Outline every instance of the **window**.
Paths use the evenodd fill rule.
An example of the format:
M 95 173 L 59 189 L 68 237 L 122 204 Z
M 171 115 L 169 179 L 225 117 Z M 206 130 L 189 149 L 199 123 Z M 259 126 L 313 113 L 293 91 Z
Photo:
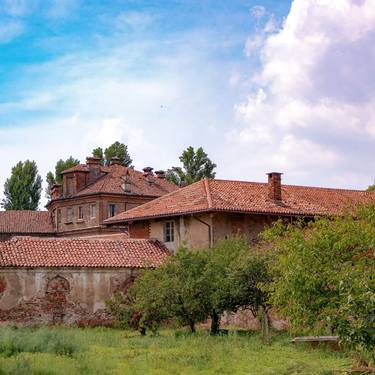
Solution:
M 57 223 L 60 224 L 61 222 L 61 209 L 58 209 L 57 212 Z
M 67 208 L 66 215 L 66 221 L 67 223 L 71 223 L 72 222 L 73 214 L 73 208 Z
M 109 208 L 108 212 L 109 210 L 108 216 L 111 217 L 115 216 L 117 212 L 117 208 L 116 204 L 112 204 L 112 203 L 108 205 L 108 210 Z
M 78 218 L 79 220 L 83 220 L 84 218 L 84 211 L 83 206 L 79 206 L 78 211 Z
M 67 177 L 66 188 L 67 186 L 67 195 L 72 195 L 73 193 L 73 178 L 71 177 Z
M 94 204 L 92 204 L 91 207 L 90 211 L 91 210 L 90 214 L 91 218 L 96 218 L 96 205 Z
M 172 221 L 170 222 L 166 222 L 164 228 L 164 242 L 174 242 L 174 222 Z

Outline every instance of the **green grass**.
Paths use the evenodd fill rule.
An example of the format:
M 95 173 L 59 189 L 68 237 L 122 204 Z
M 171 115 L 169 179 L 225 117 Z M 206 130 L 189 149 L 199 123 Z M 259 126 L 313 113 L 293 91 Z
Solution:
M 135 332 L 107 329 L 68 329 L 64 328 L 14 329 L 2 327 L 0 331 L 0 374 L 70 374 L 117 374 L 136 375 L 229 374 L 260 375 L 273 374 L 277 375 L 306 374 L 330 374 L 343 373 L 350 367 L 351 361 L 345 354 L 322 349 L 312 349 L 306 346 L 299 347 L 290 344 L 290 336 L 278 334 L 274 337 L 271 344 L 263 344 L 257 334 L 230 334 L 225 336 L 211 337 L 205 331 L 195 335 L 176 333 L 171 330 L 162 332 L 157 336 L 141 337 Z

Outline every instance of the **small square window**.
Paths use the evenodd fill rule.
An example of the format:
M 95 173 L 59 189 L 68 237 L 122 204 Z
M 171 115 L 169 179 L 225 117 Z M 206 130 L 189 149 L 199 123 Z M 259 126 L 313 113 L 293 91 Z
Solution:
M 91 210 L 90 214 L 91 218 L 96 218 L 96 204 L 92 204 L 91 207 L 90 212 Z
M 174 222 L 172 221 L 168 222 L 166 222 L 164 228 L 164 242 L 174 242 Z
M 111 217 L 115 216 L 117 212 L 117 205 L 112 203 L 108 205 L 108 216 Z
M 66 221 L 67 223 L 71 223 L 73 218 L 73 208 L 67 208 L 66 215 Z
M 83 220 L 84 218 L 84 210 L 83 206 L 79 206 L 78 211 L 78 218 L 79 220 Z

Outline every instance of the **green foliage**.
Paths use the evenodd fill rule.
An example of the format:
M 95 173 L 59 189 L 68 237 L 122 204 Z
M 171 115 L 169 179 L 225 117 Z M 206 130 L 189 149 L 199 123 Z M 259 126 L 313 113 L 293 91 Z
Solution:
M 261 291 L 258 284 L 269 280 L 265 260 L 261 257 L 250 252 L 247 244 L 240 238 L 219 242 L 213 249 L 203 249 L 199 251 L 191 251 L 183 247 L 163 265 L 158 269 L 146 271 L 142 276 L 138 277 L 126 296 L 116 295 L 108 304 L 112 312 L 117 318 L 119 325 L 125 327 L 134 327 L 141 330 L 150 329 L 155 331 L 165 319 L 175 319 L 181 326 L 189 326 L 194 333 L 196 323 L 204 321 L 210 316 L 212 320 L 211 330 L 214 335 L 219 332 L 221 314 L 225 311 L 235 311 L 240 308 L 250 308 L 256 314 L 260 306 L 266 306 L 267 293 Z
M 0 353 L 4 356 L 13 356 L 18 353 L 25 352 L 34 353 L 38 352 L 53 353 L 59 355 L 71 356 L 82 349 L 83 344 L 74 339 L 68 331 L 61 329 L 55 329 L 41 328 L 37 330 L 31 328 L 17 329 L 7 328 L 5 327 L 1 329 L 0 344 Z
M 204 151 L 202 147 L 200 147 L 195 151 L 192 145 L 185 150 L 183 152 L 179 159 L 183 166 L 184 167 L 173 167 L 167 171 L 166 175 L 166 179 L 171 182 L 177 185 L 191 184 L 200 180 L 204 178 L 215 178 L 216 173 L 214 171 L 217 165 L 212 162 Z
M 161 331 L 159 335 L 140 337 L 133 332 L 113 329 L 78 329 L 50 328 L 51 332 L 57 331 L 68 336 L 71 340 L 80 345 L 80 350 L 74 352 L 69 356 L 48 351 L 39 352 L 20 352 L 6 357 L 0 354 L 0 374 L 14 375 L 47 374 L 56 375 L 125 374 L 133 375 L 140 374 L 154 375 L 177 374 L 191 375 L 234 374 L 276 374 L 280 375 L 299 374 L 303 375 L 343 373 L 350 368 L 350 359 L 343 353 L 335 353 L 324 349 L 312 350 L 294 346 L 287 335 L 276 335 L 270 345 L 265 345 L 257 334 L 251 333 L 240 335 L 233 332 L 226 336 L 209 336 L 205 331 L 199 331 L 194 335 L 181 335 L 177 338 L 174 331 Z M 22 335 L 27 340 L 45 328 L 31 330 L 22 328 L 12 331 L 12 335 Z M 0 338 L 8 329 L 0 326 Z
M 374 324 L 375 306 L 375 266 L 373 261 L 375 245 L 375 207 L 360 207 L 355 216 L 349 215 L 333 218 L 320 218 L 310 222 L 306 227 L 302 222 L 286 225 L 279 223 L 265 233 L 265 239 L 273 241 L 275 252 L 271 266 L 275 279 L 268 290 L 271 292 L 271 302 L 280 308 L 283 313 L 288 316 L 295 327 L 301 327 L 337 333 L 343 342 L 356 349 L 374 350 L 375 342 L 375 328 Z
M 73 167 L 79 164 L 80 162 L 79 160 L 74 158 L 71 155 L 69 158 L 64 161 L 63 159 L 58 160 L 55 166 L 55 179 L 56 183 L 62 183 L 63 178 L 61 173 L 65 170 Z
M 51 192 L 52 186 L 56 184 L 56 182 L 55 175 L 50 171 L 49 171 L 46 176 L 46 178 L 47 186 L 45 190 L 45 195 L 48 200 L 52 199 L 51 198 Z
M 132 160 L 129 154 L 127 145 L 126 145 L 117 141 L 111 145 L 104 150 L 100 147 L 95 148 L 92 153 L 92 155 L 101 159 L 103 164 L 108 166 L 112 157 L 118 157 L 120 160 L 120 164 L 129 168 L 132 164 Z
M 45 194 L 46 198 L 50 200 L 51 198 L 51 189 L 54 184 L 61 184 L 63 179 L 62 175 L 61 173 L 65 170 L 75 166 L 79 164 L 80 162 L 79 160 L 74 158 L 71 155 L 68 159 L 64 160 L 62 159 L 58 160 L 55 166 L 55 173 L 54 173 L 50 171 L 47 173 L 46 178 L 47 186 L 45 190 Z
M 184 248 L 180 248 L 175 257 L 171 258 L 170 262 L 165 265 L 163 274 L 169 282 L 167 286 L 169 287 L 168 299 L 166 303 L 168 307 L 170 316 L 177 319 L 178 323 L 183 326 L 189 326 L 192 332 L 195 332 L 195 324 L 204 320 L 208 317 L 210 309 L 210 305 L 206 294 L 209 287 L 209 281 L 204 276 L 204 272 L 207 265 L 207 255 L 203 252 L 194 252 Z
M 370 185 L 367 190 L 367 191 L 371 191 L 375 192 L 375 183 L 374 185 Z
M 18 162 L 12 169 L 11 177 L 7 179 L 4 185 L 4 193 L 5 197 L 2 201 L 1 206 L 6 210 L 37 210 L 41 195 L 41 189 L 42 180 L 38 172 L 36 162 L 27 160 L 24 162 Z

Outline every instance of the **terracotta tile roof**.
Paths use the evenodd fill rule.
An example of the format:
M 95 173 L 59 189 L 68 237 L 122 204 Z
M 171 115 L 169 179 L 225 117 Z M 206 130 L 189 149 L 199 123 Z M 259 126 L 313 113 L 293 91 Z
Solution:
M 93 239 L 77 238 L 55 238 L 21 237 L 14 237 L 12 240 L 0 243 L 0 267 L 86 267 L 109 268 L 136 268 L 155 267 L 161 265 L 165 259 L 170 253 L 160 242 L 153 240 L 140 240 L 136 239 L 120 240 Z
M 211 180 L 205 179 L 159 198 L 105 220 L 106 224 L 152 218 L 172 216 L 202 212 L 210 212 L 221 211 L 294 216 L 311 216 L 343 213 L 344 210 L 360 203 L 366 204 L 375 203 L 375 192 L 300 186 L 282 185 L 282 193 L 283 201 L 278 203 L 268 198 L 268 183 L 263 183 L 223 180 Z
M 53 233 L 54 231 L 52 225 L 49 220 L 49 216 L 48 211 L 37 211 L 15 210 L 8 211 L 0 211 L 0 233 L 14 233 L 23 234 L 34 233 L 39 234 L 46 233 Z
M 158 197 L 175 190 L 180 189 L 175 185 L 170 183 L 166 180 L 157 178 L 154 176 L 151 184 L 142 173 L 131 168 L 128 168 L 117 164 L 106 167 L 107 173 L 91 184 L 81 190 L 73 196 L 79 196 L 97 193 L 105 193 L 130 195 L 123 190 L 122 185 L 124 182 L 122 178 L 127 172 L 129 172 L 131 184 L 131 195 L 140 195 Z

